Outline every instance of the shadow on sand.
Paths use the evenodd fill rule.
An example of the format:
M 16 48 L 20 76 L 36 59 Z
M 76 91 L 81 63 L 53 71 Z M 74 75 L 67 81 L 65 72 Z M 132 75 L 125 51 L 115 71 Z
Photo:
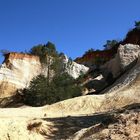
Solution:
M 101 113 L 95 114 L 93 114 L 89 116 L 71 116 L 60 118 L 46 118 L 43 120 L 51 122 L 55 125 L 52 127 L 56 129 L 54 132 L 53 130 L 51 135 L 46 135 L 47 139 L 57 139 L 55 140 L 63 139 L 67 139 L 75 133 L 80 130 L 84 128 L 87 128 L 97 124 L 100 124 L 101 127 L 100 128 L 95 130 L 94 133 L 98 132 L 105 128 L 110 124 L 117 122 L 119 120 L 116 118 L 116 114 L 120 115 L 118 114 L 125 112 L 126 110 L 128 111 L 138 109 L 140 109 L 140 103 L 136 104 L 133 104 L 126 106 L 121 109 L 115 110 L 108 112 Z

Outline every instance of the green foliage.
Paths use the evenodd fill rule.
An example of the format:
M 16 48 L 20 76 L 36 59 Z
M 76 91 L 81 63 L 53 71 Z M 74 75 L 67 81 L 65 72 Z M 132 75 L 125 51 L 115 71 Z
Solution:
M 82 74 L 76 79 L 76 83 L 79 84 L 79 83 L 83 83 L 88 76 L 89 73 L 85 74 L 80 73 Z
M 135 27 L 140 29 L 140 21 L 135 21 Z
M 100 65 L 104 63 L 102 62 L 104 62 L 102 57 L 99 56 L 95 58 L 94 61 L 95 65 L 99 66 Z
M 80 86 L 77 85 L 75 79 L 67 74 L 68 73 L 64 73 L 60 75 L 55 77 L 54 78 L 51 83 L 51 86 L 58 100 L 56 101 L 59 101 L 75 97 L 80 95 Z
M 47 62 L 46 58 L 47 60 L 47 56 L 57 57 L 58 56 L 58 52 L 57 52 L 54 44 L 50 42 L 48 42 L 48 43 L 44 45 L 40 44 L 36 46 L 35 46 L 32 48 L 31 49 L 29 53 L 34 55 L 39 56 L 40 60 L 42 63 L 46 63 Z
M 35 105 L 37 106 L 42 105 L 45 100 L 45 98 L 47 95 L 46 91 L 48 90 L 46 89 L 48 84 L 48 81 L 47 80 L 44 76 L 40 75 L 39 75 L 30 82 L 30 86 L 27 88 L 23 90 L 24 98 L 24 102 L 27 104 L 35 106 Z
M 90 48 L 89 50 L 84 53 L 87 54 L 91 53 L 95 51 L 93 48 Z
M 107 50 L 112 49 L 115 45 L 119 43 L 119 41 L 115 40 L 107 40 L 105 45 L 104 46 L 105 50 Z
M 52 71 L 56 74 L 60 74 L 62 71 L 62 61 L 60 55 L 63 55 L 61 54 L 63 53 L 59 54 L 56 50 L 56 48 L 54 44 L 50 42 L 46 43 L 48 44 L 43 45 L 39 45 L 35 46 L 32 48 L 31 47 L 30 54 L 32 54 L 38 56 L 39 56 L 41 64 L 45 67 L 47 68 L 47 77 L 49 82 L 51 80 L 50 75 L 50 74 Z
M 1 50 L 0 51 L 1 55 L 4 56 L 9 53 L 11 52 L 9 50 L 5 50 L 3 49 Z
M 80 87 L 76 84 L 74 79 L 72 77 L 65 73 L 63 73 L 63 74 L 55 76 L 51 82 L 49 83 L 47 78 L 41 75 L 40 75 L 32 80 L 29 87 L 23 91 L 24 96 L 24 103 L 25 103 L 32 106 L 39 106 L 47 104 L 50 104 L 67 99 L 75 97 L 80 95 L 81 91 Z
M 50 67 L 50 69 L 53 69 L 55 73 L 55 75 L 58 75 L 62 73 L 62 68 L 63 68 L 62 64 L 63 66 L 62 58 L 58 56 L 58 57 L 53 58 L 53 62 Z

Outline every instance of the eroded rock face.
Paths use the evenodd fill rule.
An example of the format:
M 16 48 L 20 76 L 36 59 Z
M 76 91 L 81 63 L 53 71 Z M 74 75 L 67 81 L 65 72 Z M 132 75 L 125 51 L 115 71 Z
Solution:
M 89 79 L 88 79 L 85 84 L 86 88 L 89 90 L 88 94 L 97 94 L 101 92 L 103 90 L 109 86 L 114 83 L 114 81 L 120 77 L 123 74 L 127 71 L 129 70 L 136 65 L 137 61 L 139 61 L 140 47 L 139 45 L 127 44 L 125 45 L 120 45 L 117 52 L 116 56 L 114 58 L 107 62 L 103 65 L 98 68 L 93 69 L 92 68 L 90 73 L 89 72 L 89 76 L 91 72 L 92 74 L 90 81 Z M 102 75 L 102 79 L 97 79 L 98 75 Z M 98 73 L 96 78 L 94 77 L 93 79 L 93 75 L 95 75 L 95 73 Z M 94 89 L 94 91 L 92 92 L 90 92 L 90 89 Z M 87 91 L 86 92 L 87 94 Z
M 105 73 L 104 75 L 106 76 L 109 72 L 110 73 L 114 76 L 112 77 L 115 78 L 120 75 L 123 71 L 129 69 L 127 68 L 131 68 L 131 64 L 136 61 L 138 57 L 140 52 L 140 47 L 139 45 L 127 44 L 125 45 L 120 45 L 119 47 L 116 55 L 115 58 L 114 58 L 106 63 L 101 67 Z
M 75 61 L 76 62 L 80 64 L 84 64 L 85 66 L 92 67 L 99 62 L 96 61 L 101 59 L 99 58 L 101 58 L 105 61 L 102 63 L 101 62 L 99 63 L 100 65 L 112 59 L 113 56 L 117 53 L 117 49 L 118 47 L 116 46 L 112 49 L 107 50 L 95 51 L 92 52 L 92 51 L 87 52 L 81 57 L 76 58 Z
M 0 72 L 0 98 L 6 97 L 14 95 L 16 90 L 19 89 L 23 88 L 29 85 L 30 82 L 32 78 L 36 76 L 41 73 L 41 65 L 38 57 L 25 54 L 17 53 L 10 53 L 6 55 L 4 63 L 1 65 Z
M 75 63 L 77 62 L 71 61 L 69 60 L 65 54 L 63 57 L 63 59 L 64 71 L 66 72 L 74 78 L 76 79 L 77 78 L 82 74 L 86 74 L 88 72 L 89 68 L 81 64 Z
M 139 45 L 127 44 L 125 45 L 120 45 L 120 47 L 118 49 L 118 55 L 120 62 L 120 67 L 125 70 L 127 67 L 128 66 L 138 58 L 140 51 L 140 46 Z
M 46 66 L 42 66 L 40 62 L 39 57 L 31 55 L 19 53 L 9 53 L 5 55 L 5 59 L 3 64 L 1 65 L 0 70 L 0 98 L 4 98 L 6 97 L 13 96 L 17 90 L 18 89 L 22 89 L 28 86 L 29 86 L 30 81 L 35 77 L 40 74 L 47 76 L 48 72 L 47 73 L 48 67 Z M 62 72 L 66 72 L 74 78 L 75 78 L 79 77 L 81 73 L 85 74 L 88 70 L 90 68 L 88 68 L 83 65 L 78 64 L 72 61 L 71 60 L 71 64 L 67 64 L 69 63 L 69 61 L 66 56 L 65 58 L 62 65 Z M 51 71 L 50 76 L 52 75 L 52 72 Z M 63 67 L 64 66 L 66 67 Z M 54 73 L 53 74 L 54 76 Z

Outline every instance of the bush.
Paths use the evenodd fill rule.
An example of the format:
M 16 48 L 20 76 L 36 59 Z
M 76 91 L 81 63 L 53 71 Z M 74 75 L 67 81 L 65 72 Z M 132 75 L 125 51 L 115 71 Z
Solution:
M 140 29 L 140 21 L 135 21 L 135 27 L 138 29 Z
M 109 50 L 113 48 L 114 47 L 116 47 L 114 46 L 120 42 L 116 40 L 107 40 L 105 45 L 104 46 L 105 50 Z
M 23 90 L 23 94 L 24 102 L 29 105 L 38 106 L 44 104 L 46 96 L 48 95 L 46 91 L 47 91 L 47 83 L 48 85 L 47 81 L 48 82 L 46 78 L 42 75 L 39 75 L 30 82 L 30 86 L 27 88 Z
M 41 63 L 46 63 L 47 62 L 46 58 L 47 60 L 47 56 L 56 57 L 59 55 L 57 51 L 56 52 L 56 48 L 54 44 L 50 42 L 48 42 L 48 43 L 43 45 L 41 44 L 38 45 L 31 48 L 30 52 L 29 50 L 29 54 L 30 54 L 34 55 L 39 56 Z
M 75 79 L 72 78 L 72 77 L 65 73 L 62 74 L 58 76 L 55 76 L 51 82 L 49 83 L 47 78 L 42 75 L 40 75 L 32 80 L 29 87 L 28 88 L 23 90 L 23 93 L 24 103 L 28 105 L 35 106 L 41 106 L 46 104 L 50 104 L 67 99 L 75 97 L 81 95 L 81 90 L 80 86 L 79 86 L 75 83 Z

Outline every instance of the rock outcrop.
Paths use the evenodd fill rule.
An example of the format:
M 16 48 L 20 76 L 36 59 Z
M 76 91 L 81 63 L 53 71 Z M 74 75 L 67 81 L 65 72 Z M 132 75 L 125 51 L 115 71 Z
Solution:
M 110 60 L 114 57 L 117 52 L 119 45 L 122 44 L 122 45 L 129 44 L 139 45 L 140 47 L 140 30 L 139 26 L 129 31 L 126 35 L 125 39 L 124 39 L 115 45 L 110 50 L 94 51 L 93 52 L 91 51 L 87 52 L 81 57 L 76 58 L 75 61 L 76 62 L 80 64 L 83 64 L 90 67 L 91 66 L 95 64 L 96 60 L 99 61 L 97 60 L 102 59 L 104 63 Z
M 39 57 L 31 55 L 19 53 L 16 53 L 12 52 L 14 53 L 9 53 L 5 55 L 5 58 L 4 62 L 0 67 L 0 98 L 4 98 L 9 97 L 15 95 L 15 94 L 18 89 L 22 89 L 28 86 L 31 80 L 35 77 L 40 74 L 42 74 L 46 75 L 47 73 L 47 65 L 46 67 L 42 66 L 40 62 Z M 85 74 L 88 70 L 89 68 L 84 66 L 84 65 L 77 64 L 76 62 L 71 61 L 71 64 L 67 64 L 69 63 L 69 61 L 66 56 L 62 65 L 62 72 L 66 72 L 74 78 L 76 78 L 80 76 L 80 74 Z
M 118 55 L 120 61 L 119 64 L 120 62 L 120 67 L 124 70 L 126 70 L 129 66 L 130 65 L 134 62 L 136 61 L 134 60 L 137 60 L 140 53 L 140 46 L 139 45 L 127 44 L 125 45 L 120 45 L 120 47 L 118 49 L 118 53 L 119 57 Z
M 81 64 L 79 64 L 73 61 L 69 60 L 67 56 L 65 54 L 63 60 L 64 71 L 70 75 L 74 78 L 75 78 L 75 79 L 79 77 L 80 75 L 85 74 L 88 72 L 89 68 Z
M 111 73 L 113 75 L 113 79 L 114 78 L 118 77 L 121 73 L 128 69 L 132 67 L 135 62 L 138 58 L 140 51 L 140 47 L 139 45 L 127 44 L 125 45 L 120 45 L 119 47 L 116 55 L 115 58 L 112 59 L 106 63 L 102 66 L 101 65 L 101 70 L 102 68 L 104 72 L 105 70 L 104 74 L 105 73 L 104 75 L 108 75 L 106 74 Z
M 117 48 L 119 47 L 115 47 L 109 50 L 104 50 L 100 51 L 96 50 L 98 51 L 88 52 L 86 53 L 81 57 L 76 58 L 75 61 L 76 62 L 80 64 L 84 64 L 86 66 L 91 67 L 95 65 L 95 64 L 99 64 L 100 65 L 112 59 L 117 52 Z
M 4 63 L 1 65 L 0 70 L 0 98 L 2 98 L 12 96 L 14 95 L 17 89 L 21 89 L 29 85 L 30 82 L 32 78 L 36 76 L 40 73 L 41 73 L 41 65 L 38 57 L 25 54 L 19 53 L 10 53 L 5 56 L 5 58 Z
M 99 94 L 103 90 L 109 86 L 123 74 L 130 69 L 135 65 L 138 59 L 140 52 L 140 46 L 138 45 L 128 44 L 124 44 L 126 45 L 120 45 L 116 54 L 114 58 L 107 62 L 103 65 L 90 69 L 87 75 L 87 79 L 82 83 L 83 87 L 84 85 L 88 91 L 88 93 L 86 89 L 86 94 Z M 99 76 L 102 75 L 102 78 L 100 79 L 97 77 L 101 77 Z

